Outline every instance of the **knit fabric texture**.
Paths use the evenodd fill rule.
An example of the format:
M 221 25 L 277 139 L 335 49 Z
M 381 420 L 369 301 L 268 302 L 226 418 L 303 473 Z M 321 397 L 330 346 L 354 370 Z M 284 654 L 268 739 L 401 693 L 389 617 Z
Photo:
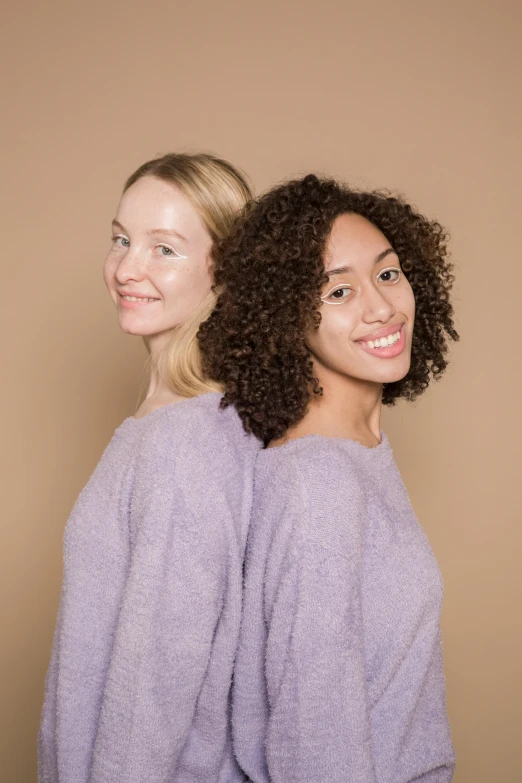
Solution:
M 254 783 L 446 783 L 452 779 L 455 759 L 447 717 L 439 619 L 443 590 L 440 572 L 425 535 L 415 517 L 385 434 L 377 448 L 367 448 L 354 441 L 310 435 L 260 452 L 256 464 L 253 513 L 247 544 L 242 624 L 234 674 L 232 722 L 234 747 L 239 763 Z
M 71 514 L 64 537 L 64 577 L 52 655 L 47 676 L 39 740 L 39 783 L 234 783 L 245 780 L 232 752 L 230 725 L 230 687 L 240 625 L 243 557 L 251 508 L 254 464 L 260 443 L 245 435 L 234 409 L 219 410 L 219 394 L 208 394 L 164 407 L 141 419 L 128 418 L 118 429 Z

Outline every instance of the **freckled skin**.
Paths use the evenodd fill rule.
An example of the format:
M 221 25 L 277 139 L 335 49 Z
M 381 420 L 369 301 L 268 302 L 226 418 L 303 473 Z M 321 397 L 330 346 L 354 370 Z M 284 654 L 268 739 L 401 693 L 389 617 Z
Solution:
M 403 273 L 395 284 L 378 277 L 383 271 L 391 268 L 400 269 L 399 258 L 392 252 L 376 264 L 375 259 L 391 245 L 378 228 L 360 215 L 348 214 L 339 217 L 335 222 L 326 248 L 325 261 L 326 272 L 349 265 L 351 271 L 332 276 L 323 289 L 323 295 L 345 285 L 352 288 L 343 304 L 321 304 L 321 325 L 308 335 L 307 344 L 312 354 L 317 375 L 321 384 L 331 387 L 348 380 L 382 384 L 399 380 L 408 373 L 411 357 L 411 345 L 415 313 L 415 303 L 412 288 Z M 356 341 L 379 329 L 397 324 L 404 325 L 406 341 L 404 350 L 397 357 L 383 359 L 366 353 Z
M 121 329 L 127 333 L 147 337 L 149 344 L 161 342 L 173 328 L 182 324 L 205 298 L 212 284 L 211 257 L 212 240 L 196 209 L 177 187 L 157 178 L 148 176 L 140 179 L 123 194 L 115 217 L 114 240 L 104 265 L 104 279 L 112 299 L 116 306 Z M 124 307 L 120 295 L 122 291 L 158 300 L 130 309 Z M 169 231 L 178 232 L 184 239 L 171 235 Z

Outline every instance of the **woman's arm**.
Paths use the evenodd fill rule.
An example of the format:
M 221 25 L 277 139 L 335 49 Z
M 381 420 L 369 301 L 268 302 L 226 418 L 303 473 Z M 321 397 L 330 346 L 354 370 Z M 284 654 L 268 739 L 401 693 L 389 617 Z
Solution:
M 192 723 L 198 697 L 210 659 L 212 643 L 221 609 L 225 582 L 226 560 L 223 543 L 212 524 L 206 526 L 196 519 L 179 494 L 175 496 L 170 486 L 160 486 L 146 499 L 137 499 L 138 533 L 124 596 L 100 719 L 91 781 L 121 780 L 130 783 L 144 780 L 169 781 L 174 772 Z
M 198 768 L 219 770 L 228 738 L 228 699 L 241 610 L 241 573 L 244 541 L 250 508 L 254 461 L 259 445 L 245 437 L 234 411 L 219 411 L 219 395 L 204 395 L 200 398 L 167 407 L 131 425 L 138 433 L 132 445 L 131 464 L 123 482 L 117 480 L 116 469 L 129 456 L 126 449 L 109 465 L 104 457 L 97 470 L 97 501 L 90 505 L 91 494 L 82 493 L 66 533 L 64 585 L 52 659 L 48 675 L 40 741 L 40 783 L 171 782 L 178 770 Z M 202 758 L 210 746 L 213 756 Z
M 64 540 L 64 571 L 60 603 L 46 685 L 38 743 L 38 780 L 42 783 L 87 783 L 101 705 L 128 568 L 130 547 L 127 515 L 121 509 L 122 500 L 129 477 L 129 454 L 119 436 L 115 436 L 75 505 L 67 525 Z
M 201 412 L 181 422 L 172 410 L 158 415 L 143 439 L 136 465 L 131 502 L 132 558 L 107 679 L 94 754 L 91 783 L 111 781 L 169 783 L 180 774 L 181 765 L 196 752 L 189 744 L 199 741 L 204 748 L 207 737 L 226 735 L 228 693 L 241 606 L 222 612 L 229 581 L 237 570 L 239 598 L 241 562 L 236 562 L 240 549 L 233 532 L 241 510 L 235 499 L 243 495 L 242 481 L 253 481 L 241 471 L 237 455 L 215 421 Z M 209 698 L 206 680 L 210 675 L 213 691 Z M 254 452 L 249 459 L 253 470 Z M 213 760 L 219 770 L 220 758 Z M 216 667 L 224 673 L 216 677 Z M 215 413 L 221 421 L 225 414 Z M 202 688 L 206 694 L 202 705 Z
M 283 525 L 291 525 L 291 531 L 278 536 L 276 545 L 271 549 L 265 574 L 264 609 L 268 633 L 265 654 L 265 665 L 269 711 L 269 719 L 266 750 L 268 770 L 272 783 L 347 783 L 375 783 L 366 681 L 361 603 L 362 563 L 365 518 L 361 493 L 353 478 L 346 474 L 346 463 L 342 458 L 338 466 L 335 453 L 322 460 L 320 454 L 311 453 L 309 458 L 297 459 L 291 468 L 298 480 L 294 484 L 294 512 L 287 508 Z M 284 551 L 276 551 L 280 542 Z

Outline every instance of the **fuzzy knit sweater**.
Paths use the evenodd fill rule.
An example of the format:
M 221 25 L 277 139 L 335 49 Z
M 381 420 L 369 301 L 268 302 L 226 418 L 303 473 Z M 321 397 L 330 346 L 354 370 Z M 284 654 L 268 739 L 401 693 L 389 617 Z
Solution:
M 239 763 L 254 783 L 448 783 L 454 774 L 454 753 L 447 719 L 439 621 L 443 589 L 440 572 L 425 535 L 415 517 L 385 435 L 378 447 L 369 449 L 351 440 L 322 438 L 313 434 L 261 452 L 257 458 L 253 510 L 246 555 L 243 618 L 233 684 L 233 741 Z
M 88 484 L 79 497 L 67 525 L 64 540 L 64 578 L 53 649 L 47 677 L 39 740 L 39 782 L 47 783 L 234 783 L 246 780 L 233 755 L 230 733 L 230 686 L 240 623 L 243 556 L 251 508 L 254 464 L 260 443 L 245 435 L 234 409 L 218 410 L 220 395 L 210 394 L 164 407 L 141 419 L 129 418 L 118 428 Z

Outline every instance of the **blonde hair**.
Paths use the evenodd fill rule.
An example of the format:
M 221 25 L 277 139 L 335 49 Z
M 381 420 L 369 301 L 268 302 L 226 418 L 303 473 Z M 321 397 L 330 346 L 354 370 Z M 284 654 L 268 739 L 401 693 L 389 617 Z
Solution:
M 152 176 L 174 185 L 190 200 L 200 216 L 214 244 L 231 233 L 238 215 L 253 196 L 246 177 L 229 162 L 209 154 L 171 153 L 144 163 L 129 177 L 124 186 L 124 192 L 142 177 Z M 193 397 L 206 392 L 222 390 L 220 386 L 204 376 L 197 334 L 201 323 L 208 318 L 216 303 L 216 294 L 211 290 L 199 307 L 181 324 L 173 329 L 171 339 L 159 358 L 158 370 L 162 378 L 172 391 L 184 397 Z

